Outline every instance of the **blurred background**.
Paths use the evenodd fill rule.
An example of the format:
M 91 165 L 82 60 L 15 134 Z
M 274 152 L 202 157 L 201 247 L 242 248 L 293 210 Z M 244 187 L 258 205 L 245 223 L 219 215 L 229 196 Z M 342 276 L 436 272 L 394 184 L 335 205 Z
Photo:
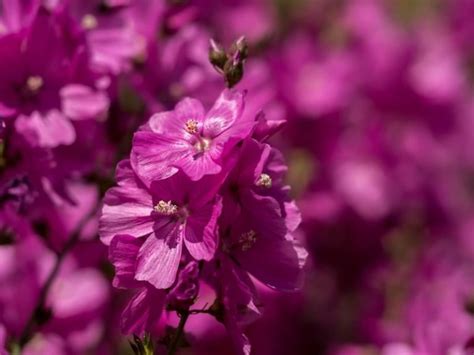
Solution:
M 304 218 L 298 235 L 310 252 L 304 289 L 298 294 L 280 294 L 259 286 L 265 315 L 246 329 L 256 355 L 454 355 L 473 354 L 474 328 L 474 0 L 112 0 L 65 0 L 67 15 L 80 30 L 91 56 L 89 66 L 108 79 L 107 90 L 110 101 L 105 120 L 92 123 L 78 122 L 78 145 L 55 152 L 67 169 L 79 170 L 83 178 L 67 184 L 77 202 L 75 206 L 36 213 L 25 222 L 18 215 L 2 211 L 3 225 L 31 236 L 18 245 L 9 245 L 4 227 L 0 249 L 0 321 L 8 333 L 15 334 L 28 317 L 51 256 L 43 242 L 47 233 L 52 249 L 65 244 L 65 237 L 96 204 L 107 187 L 112 186 L 115 163 L 129 152 L 131 135 L 152 113 L 173 107 L 182 97 L 193 96 L 210 106 L 224 86 L 222 79 L 207 60 L 210 37 L 227 46 L 244 34 L 251 46 L 239 88 L 248 90 L 247 109 L 256 113 L 263 109 L 268 119 L 288 122 L 270 141 L 283 151 L 289 166 L 287 178 Z M 107 249 L 97 239 L 97 221 L 92 219 L 63 264 L 49 300 L 56 312 L 24 354 L 132 354 L 126 339 L 118 333 L 118 319 L 127 296 L 109 286 L 112 270 L 107 261 Z M 206 315 L 197 315 L 188 321 L 186 338 L 190 345 L 181 354 L 230 354 L 229 340 L 222 325 Z M 43 5 L 50 9 L 62 6 L 62 0 L 48 0 Z M 8 23 L 0 19 L 0 28 L 8 30 Z

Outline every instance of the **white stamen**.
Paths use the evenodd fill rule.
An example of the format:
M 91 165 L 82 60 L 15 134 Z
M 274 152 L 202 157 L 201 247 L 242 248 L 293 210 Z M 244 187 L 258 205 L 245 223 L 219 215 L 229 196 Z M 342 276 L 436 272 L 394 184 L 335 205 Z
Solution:
M 189 119 L 185 124 L 185 129 L 188 133 L 193 134 L 199 133 L 198 132 L 198 121 L 197 121 L 193 119 Z
M 178 206 L 174 204 L 170 201 L 167 202 L 163 200 L 160 200 L 156 206 L 154 208 L 155 211 L 163 215 L 170 216 L 176 214 L 178 211 Z
M 96 17 L 95 16 L 90 14 L 87 14 L 82 18 L 81 25 L 84 29 L 89 30 L 96 28 L 98 26 L 98 22 Z
M 256 183 L 256 185 L 260 187 L 271 188 L 272 186 L 272 179 L 268 174 L 262 173 L 258 179 Z
M 44 83 L 42 78 L 39 76 L 30 76 L 27 80 L 26 85 L 28 89 L 32 92 L 36 92 L 40 90 Z
M 243 232 L 238 241 L 238 242 L 242 251 L 246 251 L 252 248 L 255 243 L 257 242 L 256 233 L 253 229 L 249 231 L 245 233 L 244 234 Z

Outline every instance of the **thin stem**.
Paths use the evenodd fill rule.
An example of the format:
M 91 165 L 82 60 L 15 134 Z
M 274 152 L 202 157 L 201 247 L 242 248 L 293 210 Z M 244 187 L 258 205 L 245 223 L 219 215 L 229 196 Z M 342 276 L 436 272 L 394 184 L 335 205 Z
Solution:
M 168 353 L 168 355 L 175 355 L 177 350 L 177 347 L 184 331 L 184 328 L 190 313 L 187 309 L 186 311 L 181 311 L 178 313 L 180 316 L 180 320 L 179 324 L 169 348 Z
M 82 230 L 86 224 L 98 211 L 99 205 L 97 205 L 91 212 L 80 221 L 63 247 L 58 253 L 54 265 L 41 290 L 34 310 L 31 315 L 22 332 L 18 342 L 18 346 L 20 350 L 28 343 L 38 322 L 38 316 L 45 313 L 45 305 L 48 293 L 54 281 L 60 270 L 60 268 L 65 257 L 79 240 Z

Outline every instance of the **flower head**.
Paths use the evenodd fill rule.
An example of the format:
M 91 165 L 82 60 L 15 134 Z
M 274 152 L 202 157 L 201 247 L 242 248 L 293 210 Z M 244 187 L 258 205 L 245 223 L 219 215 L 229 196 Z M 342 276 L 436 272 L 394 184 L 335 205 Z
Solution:
M 238 141 L 247 138 L 255 124 L 254 121 L 241 119 L 244 103 L 244 95 L 238 91 L 225 90 L 208 113 L 204 114 L 204 108 L 200 102 L 194 99 L 187 98 L 178 103 L 173 111 L 155 114 L 150 120 L 147 128 L 136 133 L 134 137 L 131 159 L 132 166 L 145 184 L 150 185 L 152 181 L 167 178 L 181 170 L 193 181 L 199 180 L 204 176 L 221 172 L 225 156 L 229 154 Z

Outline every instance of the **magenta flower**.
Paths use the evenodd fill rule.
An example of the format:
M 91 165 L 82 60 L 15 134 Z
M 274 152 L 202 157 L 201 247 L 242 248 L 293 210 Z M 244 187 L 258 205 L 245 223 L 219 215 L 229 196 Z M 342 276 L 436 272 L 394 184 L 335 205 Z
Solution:
M 183 242 L 191 256 L 198 260 L 209 260 L 213 257 L 217 244 L 217 222 L 221 209 L 221 199 L 215 196 L 220 184 L 221 175 L 217 175 L 195 182 L 186 177 L 183 173 L 179 173 L 167 179 L 153 182 L 149 188 L 142 184 L 133 173 L 129 161 L 122 161 L 117 168 L 117 180 L 119 186 L 109 190 L 105 197 L 100 226 L 100 234 L 103 242 L 109 244 L 113 237 L 118 234 L 129 234 L 137 238 L 144 237 L 146 238 L 139 251 L 135 279 L 141 281 L 147 281 L 158 288 L 167 288 L 171 286 L 175 279 L 182 253 Z
M 87 1 L 77 0 L 69 0 L 68 9 L 84 32 L 85 38 L 91 53 L 91 66 L 101 72 L 118 74 L 131 68 L 133 58 L 145 53 L 147 42 L 143 34 L 139 33 L 137 27 L 142 27 L 150 31 L 156 31 L 157 22 L 162 6 L 160 1 L 148 3 L 148 13 L 136 15 L 133 13 L 140 10 L 139 2 L 127 0 L 91 0 Z
M 96 76 L 87 68 L 87 58 L 83 42 L 80 37 L 76 36 L 68 26 L 67 18 L 61 13 L 50 13 L 41 8 L 30 27 L 20 32 L 0 37 L 0 54 L 2 58 L 0 65 L 0 115 L 9 119 L 15 119 L 15 129 L 22 134 L 31 145 L 50 148 L 73 143 L 76 138 L 76 132 L 72 121 L 102 118 L 108 107 L 109 99 L 102 90 L 96 86 Z
M 171 176 L 181 170 L 195 182 L 205 176 L 221 172 L 224 158 L 238 142 L 248 136 L 256 122 L 252 120 L 242 120 L 241 117 L 244 106 L 244 95 L 240 91 L 224 90 L 210 111 L 206 115 L 202 105 L 199 101 L 189 98 L 185 98 L 177 104 L 174 110 L 156 114 L 152 116 L 146 129 L 138 132 L 134 136 L 131 162 L 134 169 L 148 187 L 153 180 L 160 180 Z
M 288 197 L 289 187 L 282 184 L 282 173 L 286 172 L 286 167 L 279 160 L 280 156 L 267 145 L 259 143 L 253 140 L 248 140 L 244 147 L 239 161 L 230 176 L 224 202 L 222 229 L 224 233 L 224 248 L 234 259 L 238 260 L 239 265 L 268 286 L 282 290 L 295 290 L 302 286 L 303 267 L 306 261 L 307 253 L 292 234 L 300 222 L 299 212 L 294 204 Z

